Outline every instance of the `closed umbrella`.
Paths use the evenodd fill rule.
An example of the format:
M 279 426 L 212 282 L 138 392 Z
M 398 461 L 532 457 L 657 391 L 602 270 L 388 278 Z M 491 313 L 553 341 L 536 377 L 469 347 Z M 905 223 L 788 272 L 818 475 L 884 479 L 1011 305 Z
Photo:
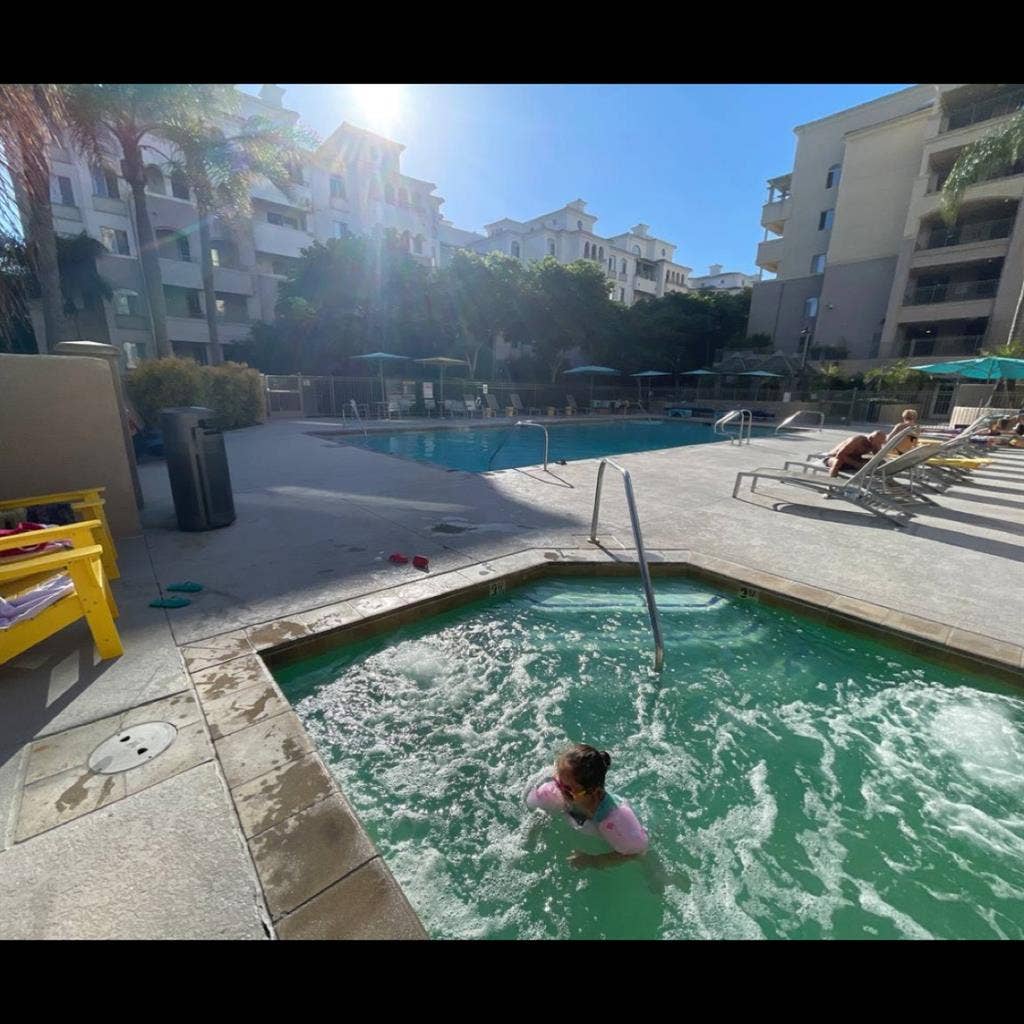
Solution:
M 643 378 L 651 378 L 665 376 L 670 376 L 672 372 L 666 371 L 660 371 L 647 370 L 630 375 L 637 379 L 638 389 L 638 402 L 642 401 L 642 388 Z M 650 398 L 650 389 L 648 397 Z
M 439 367 L 440 371 L 439 394 L 438 402 L 441 408 L 441 415 L 444 415 L 444 376 L 446 367 L 451 366 L 456 366 L 469 365 L 466 360 L 449 357 L 437 356 L 417 359 L 416 362 L 427 365 L 434 365 Z
M 387 402 L 383 368 L 385 360 L 403 360 L 409 358 L 405 356 L 383 352 L 375 352 L 353 356 L 354 359 L 377 360 L 379 363 L 380 372 L 381 400 L 383 404 Z
M 594 379 L 597 376 L 621 375 L 621 371 L 617 369 L 600 366 L 587 365 L 573 368 L 562 372 L 566 375 L 583 375 L 585 374 L 590 376 L 590 400 L 591 406 L 593 405 Z

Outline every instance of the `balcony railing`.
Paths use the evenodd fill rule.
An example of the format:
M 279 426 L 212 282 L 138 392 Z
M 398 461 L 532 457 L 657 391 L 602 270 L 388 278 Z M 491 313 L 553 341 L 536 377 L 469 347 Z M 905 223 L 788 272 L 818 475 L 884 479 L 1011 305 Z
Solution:
M 984 336 L 982 333 L 974 335 L 941 336 L 930 338 L 905 339 L 901 342 L 900 357 L 930 356 L 941 357 L 973 355 L 980 351 Z
M 975 185 L 979 185 L 986 182 L 1024 174 L 1024 157 L 1008 167 L 994 172 L 979 180 Z M 929 189 L 929 193 L 935 193 L 941 191 L 952 169 L 952 167 L 939 173 L 935 181 L 934 187 Z
M 973 124 L 1011 114 L 1024 107 L 1024 88 L 1005 92 L 970 105 L 949 109 L 945 131 L 953 131 Z
M 903 305 L 920 305 L 947 302 L 976 300 L 995 297 L 998 286 L 998 279 L 948 283 L 920 287 L 907 291 Z
M 1007 238 L 1012 231 L 1013 217 L 1003 219 L 979 222 L 951 228 L 939 227 L 932 230 L 916 248 L 920 250 L 925 250 Z

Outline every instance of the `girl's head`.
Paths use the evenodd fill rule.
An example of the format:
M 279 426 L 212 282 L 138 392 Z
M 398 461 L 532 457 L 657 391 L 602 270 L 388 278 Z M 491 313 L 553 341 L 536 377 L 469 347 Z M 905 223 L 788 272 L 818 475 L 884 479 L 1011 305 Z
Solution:
M 583 744 L 576 744 L 561 753 L 555 763 L 556 781 L 561 791 L 570 798 L 604 788 L 606 773 L 611 763 L 610 755 L 591 746 Z

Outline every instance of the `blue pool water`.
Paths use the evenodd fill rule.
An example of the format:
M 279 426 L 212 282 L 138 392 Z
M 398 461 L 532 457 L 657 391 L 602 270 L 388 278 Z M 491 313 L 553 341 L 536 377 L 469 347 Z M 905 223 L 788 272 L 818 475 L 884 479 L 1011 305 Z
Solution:
M 434 464 L 451 469 L 476 472 L 536 465 L 542 462 L 544 437 L 541 431 L 533 427 L 509 428 L 459 428 L 372 434 L 368 436 L 346 438 L 346 442 L 379 452 Z M 723 437 L 713 434 L 712 426 L 667 420 L 592 423 L 570 423 L 549 425 L 549 462 L 568 461 L 721 441 Z M 491 465 L 491 456 L 500 445 L 501 449 Z M 764 427 L 760 433 L 771 433 Z

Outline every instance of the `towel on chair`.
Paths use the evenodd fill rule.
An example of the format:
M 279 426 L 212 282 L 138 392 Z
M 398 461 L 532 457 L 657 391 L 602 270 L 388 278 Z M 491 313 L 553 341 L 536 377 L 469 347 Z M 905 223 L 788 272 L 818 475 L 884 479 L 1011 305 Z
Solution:
M 9 599 L 0 597 L 0 630 L 8 628 L 22 621 L 33 618 L 46 608 L 74 591 L 74 583 L 67 574 L 61 573 L 50 578 L 27 591 Z

